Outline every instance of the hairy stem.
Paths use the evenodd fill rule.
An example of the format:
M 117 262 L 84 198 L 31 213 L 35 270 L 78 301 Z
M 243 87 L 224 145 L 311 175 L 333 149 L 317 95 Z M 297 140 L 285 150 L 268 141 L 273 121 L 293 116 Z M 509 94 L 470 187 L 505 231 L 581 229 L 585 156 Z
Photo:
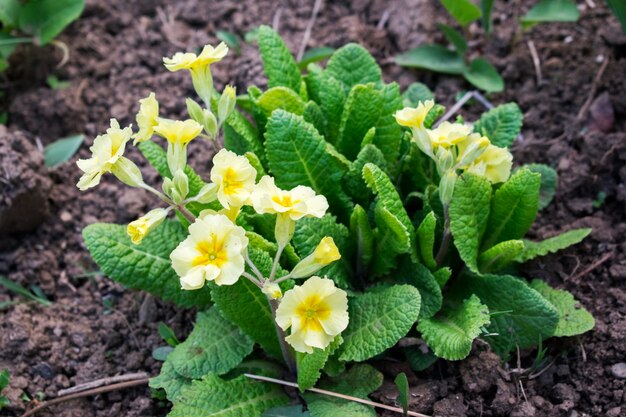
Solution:
M 285 247 L 286 246 L 280 245 L 279 245 L 275 256 L 271 272 L 269 276 L 269 280 L 272 281 L 275 277 L 281 255 Z
M 449 209 L 447 205 L 444 208 L 444 231 L 442 241 L 439 249 L 435 258 L 436 263 L 438 268 L 442 266 L 443 262 L 448 250 L 452 237 L 450 229 Z
M 288 344 L 285 339 L 286 336 L 285 333 L 280 326 L 279 327 L 276 321 L 276 312 L 279 304 L 278 300 L 275 300 L 268 297 L 268 301 L 271 309 L 273 319 L 283 358 L 288 368 L 291 375 L 296 377 L 297 373 L 297 367 L 295 359 L 293 352 Z

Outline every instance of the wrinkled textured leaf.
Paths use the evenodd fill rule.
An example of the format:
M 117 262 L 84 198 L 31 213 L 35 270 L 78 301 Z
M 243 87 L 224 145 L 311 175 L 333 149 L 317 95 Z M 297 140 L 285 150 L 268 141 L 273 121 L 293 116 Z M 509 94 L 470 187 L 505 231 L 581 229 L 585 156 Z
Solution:
M 453 307 L 447 307 L 435 317 L 426 319 L 420 319 L 417 327 L 424 339 L 437 356 L 449 360 L 458 360 L 463 359 L 469 355 L 473 340 L 480 335 L 482 327 L 490 323 L 489 310 L 476 296 L 472 295 L 460 305 Z
M 418 247 L 419 247 L 420 254 L 425 265 L 432 270 L 437 267 L 434 255 L 435 236 L 437 221 L 435 214 L 431 210 L 422 221 L 417 230 Z
M 184 377 L 176 372 L 171 362 L 166 360 L 162 366 L 159 375 L 150 379 L 149 384 L 150 388 L 157 389 L 164 389 L 166 393 L 167 399 L 171 402 L 175 402 L 183 388 L 191 385 L 192 379 Z
M 524 251 L 524 242 L 520 240 L 507 240 L 499 243 L 491 247 L 491 248 L 480 254 L 478 261 L 479 269 L 482 273 L 493 273 L 498 271 L 509 265 L 512 262 Z
M 342 336 L 337 336 L 326 349 L 314 348 L 313 353 L 310 354 L 297 352 L 297 380 L 299 388 L 301 392 L 312 388 L 321 376 L 321 369 L 323 368 L 329 357 L 343 342 Z
M 210 305 L 210 293 L 207 287 L 198 290 L 188 291 L 181 290 L 178 276 L 172 268 L 169 256 L 178 244 L 187 237 L 187 231 L 180 223 L 167 220 L 156 228 L 138 245 L 132 244 L 126 232 L 126 226 L 101 223 L 92 224 L 83 229 L 83 237 L 86 245 L 93 259 L 104 273 L 111 278 L 130 288 L 143 290 L 159 297 L 167 301 L 171 301 L 183 307 L 196 307 L 201 308 Z
M 50 42 L 72 22 L 80 16 L 84 8 L 84 0 L 29 0 L 27 3 L 23 4 L 19 12 L 19 27 L 24 32 L 30 33 L 38 39 L 40 45 L 44 45 Z
M 420 308 L 420 295 L 417 289 L 409 285 L 397 285 L 378 291 L 372 291 L 353 297 L 349 300 L 349 312 L 350 322 L 347 329 L 343 334 L 344 343 L 340 349 L 340 359 L 346 361 L 363 361 L 379 354 L 396 344 L 399 339 L 407 334 L 418 316 Z
M 539 194 L 539 201 L 538 208 L 541 210 L 549 205 L 555 195 L 558 184 L 558 175 L 555 169 L 547 165 L 541 164 L 528 164 L 521 167 L 526 168 L 533 172 L 541 174 L 541 182 Z
M 372 163 L 382 169 L 386 164 L 385 157 L 381 151 L 373 144 L 366 144 L 359 152 L 356 158 L 343 178 L 344 188 L 354 201 L 366 206 L 372 201 L 373 197 L 372 191 L 368 188 L 362 176 L 363 168 L 367 163 Z
M 373 256 L 373 235 L 367 214 L 361 206 L 356 205 L 350 219 L 350 227 L 351 237 L 355 243 L 356 249 L 356 269 L 355 273 L 362 279 L 366 274 L 367 268 Z
M 252 125 L 242 114 L 235 110 L 226 121 L 223 127 L 224 147 L 229 150 L 239 155 L 243 155 L 247 152 L 253 152 L 265 165 L 265 153 L 263 145 L 256 130 Z
M 291 53 L 282 39 L 273 29 L 268 26 L 263 25 L 259 27 L 258 36 L 259 49 L 263 63 L 263 68 L 265 73 L 268 78 L 268 84 L 269 88 L 283 86 L 289 88 L 294 91 L 299 92 L 302 81 L 300 71 Z
M 571 230 L 559 235 L 544 240 L 539 242 L 533 242 L 528 240 L 524 240 L 524 250 L 516 260 L 518 262 L 525 262 L 539 256 L 542 256 L 559 251 L 582 241 L 585 237 L 591 233 L 592 228 L 584 228 Z
M 509 147 L 514 141 L 521 131 L 523 115 L 519 107 L 516 103 L 507 103 L 496 107 L 483 114 L 480 118 L 474 125 L 474 131 L 488 137 L 492 144 L 501 147 Z
M 365 85 L 356 85 L 350 91 L 345 104 L 339 131 L 339 138 L 336 144 L 336 149 L 350 160 L 354 160 L 361 146 L 361 142 L 368 131 L 378 120 L 383 102 L 383 98 L 380 92 L 375 89 L 374 84 L 370 83 Z
M 405 256 L 401 259 L 399 267 L 394 273 L 394 278 L 401 282 L 409 284 L 417 288 L 420 294 L 421 304 L 419 318 L 427 318 L 431 317 L 441 309 L 443 299 L 441 288 L 433 274 L 422 264 L 412 262 L 409 256 Z
M 341 82 L 325 73 L 325 72 L 318 71 L 309 73 L 306 78 L 307 86 L 310 97 L 319 105 L 325 117 L 327 124 L 326 140 L 331 143 L 335 144 L 339 136 L 339 130 L 347 93 L 344 90 Z
M 306 68 L 309 64 L 324 60 L 330 57 L 335 51 L 335 49 L 330 47 L 320 47 L 316 48 L 309 49 L 303 54 L 302 59 L 298 63 L 299 68 L 302 70 Z
M 399 87 L 397 83 L 385 84 L 381 90 L 383 102 L 379 117 L 375 124 L 376 129 L 373 144 L 379 148 L 385 157 L 388 166 L 393 174 L 399 157 L 402 138 L 402 128 L 396 121 L 394 115 L 397 111 L 403 108 L 402 99 Z
M 411 107 L 417 107 L 420 101 L 433 100 L 434 96 L 433 92 L 424 84 L 417 82 L 411 83 L 403 95 L 403 102 L 404 106 Z
M 299 115 L 302 115 L 304 111 L 304 102 L 298 94 L 292 90 L 286 87 L 279 86 L 271 88 L 262 94 L 255 102 L 268 118 L 275 109 L 282 109 L 291 113 Z
M 347 94 L 356 84 L 378 83 L 382 81 L 382 74 L 379 66 L 369 52 L 363 46 L 353 43 L 349 43 L 336 51 L 329 60 L 326 69 L 328 74 L 342 83 L 344 91 Z

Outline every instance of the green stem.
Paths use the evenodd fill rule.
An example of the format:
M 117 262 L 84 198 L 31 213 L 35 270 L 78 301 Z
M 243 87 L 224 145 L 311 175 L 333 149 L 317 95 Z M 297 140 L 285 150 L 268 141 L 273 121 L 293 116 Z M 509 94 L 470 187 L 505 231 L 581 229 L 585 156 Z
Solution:
M 450 224 L 449 211 L 448 206 L 444 206 L 444 232 L 441 244 L 436 256 L 435 260 L 438 268 L 442 266 L 443 262 L 448 250 L 452 237 L 450 229 Z
M 280 326 L 279 327 L 276 321 L 276 312 L 279 304 L 278 300 L 275 300 L 268 297 L 268 301 L 270 306 L 275 327 L 283 358 L 288 368 L 291 375 L 296 377 L 297 373 L 297 367 L 295 359 L 293 352 L 288 344 L 285 339 L 286 336 L 285 333 Z

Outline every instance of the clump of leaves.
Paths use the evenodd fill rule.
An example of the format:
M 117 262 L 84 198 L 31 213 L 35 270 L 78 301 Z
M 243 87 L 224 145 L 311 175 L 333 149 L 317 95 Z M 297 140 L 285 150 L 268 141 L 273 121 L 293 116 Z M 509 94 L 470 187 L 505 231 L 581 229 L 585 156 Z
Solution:
M 1 394 L 3 390 L 7 387 L 9 383 L 10 377 L 9 371 L 6 369 L 1 371 L 0 372 L 0 394 Z M 10 403 L 9 399 L 5 396 L 4 395 L 0 395 L 0 410 L 10 405 Z
M 30 43 L 41 46 L 51 43 L 66 27 L 80 16 L 84 8 L 84 0 L 1 0 L 0 5 L 0 22 L 2 26 L 0 32 L 0 72 L 8 68 L 8 60 L 17 45 L 23 43 Z
M 333 52 L 325 67 L 310 63 L 303 73 L 278 33 L 263 25 L 256 34 L 269 87 L 264 91 L 254 85 L 236 99 L 240 110 L 232 108 L 235 90 L 213 91 L 209 60 L 181 54 L 165 61 L 167 68 L 189 68 L 204 107 L 188 98 L 189 121 L 175 122 L 159 117 L 155 95 L 142 100 L 138 133 L 115 123 L 92 149 L 113 158 L 79 163 L 85 174 L 78 185 L 85 189 L 96 185 L 103 173 L 111 172 L 125 183 L 157 194 L 166 204 L 127 226 L 94 223 L 82 232 L 89 250 L 103 272 L 128 287 L 142 289 L 182 306 L 199 309 L 193 331 L 182 344 L 174 343 L 159 375 L 150 386 L 163 389 L 174 406 L 170 416 L 196 415 L 274 415 L 290 401 L 280 387 L 247 379 L 245 373 L 293 379 L 303 392 L 313 386 L 363 399 L 380 386 L 383 375 L 364 362 L 389 352 L 404 336 L 421 337 L 429 348 L 428 354 L 402 347 L 410 364 L 421 371 L 439 358 L 456 361 L 467 357 L 476 338 L 484 338 L 503 359 L 516 348 L 526 348 L 551 337 L 576 335 L 593 328 L 593 319 L 566 291 L 553 289 L 541 281 L 528 282 L 517 275 L 523 262 L 580 242 L 591 230 L 579 228 L 537 243 L 524 238 L 539 212 L 553 198 L 557 172 L 544 165 L 521 166 L 511 174 L 512 157 L 508 148 L 522 129 L 522 113 L 514 103 L 501 105 L 484 114 L 473 124 L 438 122 L 445 109 L 432 101 L 432 93 L 422 84 L 413 84 L 403 94 L 396 83 L 385 83 L 375 59 L 362 47 L 351 43 Z M 210 182 L 205 182 L 186 162 L 186 144 L 197 135 L 216 138 L 222 128 L 225 148 L 215 157 Z M 306 391 L 303 396 L 310 415 L 376 415 L 371 407 Z M 144 183 L 139 170 L 120 154 L 124 147 L 102 147 L 122 137 L 124 145 L 132 135 L 147 159 L 164 178 L 163 193 Z M 238 234 L 232 256 L 212 249 L 221 245 L 197 237 L 208 232 Z M 225 271 L 224 264 L 244 256 L 247 269 Z M 152 139 L 153 132 L 168 139 L 167 151 Z M 179 122 L 175 138 L 165 127 Z M 405 379 L 397 380 L 402 393 L 407 394 Z M 164 219 L 170 211 L 178 213 L 175 220 Z
M 504 82 L 497 70 L 488 60 L 481 56 L 468 60 L 469 49 L 465 34 L 468 25 L 480 18 L 484 32 L 488 34 L 491 30 L 491 16 L 494 0 L 480 0 L 479 6 L 470 0 L 439 0 L 461 28 L 462 32 L 448 25 L 441 23 L 437 25 L 453 49 L 437 44 L 421 45 L 397 56 L 394 60 L 398 65 L 423 69 L 446 74 L 461 75 L 470 83 L 476 87 L 487 92 L 501 92 L 504 88 Z M 578 20 L 579 13 L 575 3 L 571 0 L 539 0 L 520 21 L 521 28 L 527 29 L 540 23 L 553 22 L 574 22 Z

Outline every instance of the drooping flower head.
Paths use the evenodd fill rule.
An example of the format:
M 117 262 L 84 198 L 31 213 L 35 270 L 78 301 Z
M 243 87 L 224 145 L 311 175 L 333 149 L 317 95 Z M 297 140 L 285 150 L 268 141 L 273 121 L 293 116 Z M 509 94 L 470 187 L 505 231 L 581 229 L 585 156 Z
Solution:
M 136 116 L 136 120 L 139 130 L 134 136 L 134 144 L 135 144 L 149 140 L 154 132 L 154 127 L 158 124 L 159 108 L 159 104 L 153 91 L 149 96 L 140 100 L 140 110 Z
M 475 159 L 471 165 L 465 171 L 486 177 L 493 184 L 507 181 L 510 175 L 512 164 L 512 155 L 508 149 L 498 147 L 494 145 L 488 145 L 482 154 Z
M 224 42 L 222 42 L 216 47 L 209 45 L 205 45 L 200 55 L 189 52 L 176 52 L 172 58 L 163 57 L 163 62 L 166 68 L 170 71 L 176 71 L 184 69 L 193 70 L 203 67 L 222 60 L 228 52 L 228 48 Z
M 341 255 L 332 237 L 326 236 L 320 242 L 312 253 L 298 263 L 291 272 L 291 278 L 303 278 L 309 276 L 318 271 L 322 268 L 341 258 Z
M 246 157 L 236 155 L 234 152 L 223 149 L 217 153 L 213 159 L 213 167 L 210 174 L 211 181 L 217 185 L 217 198 L 224 208 L 228 209 L 232 207 L 241 207 L 248 203 L 251 194 L 255 186 L 256 171 L 252 166 Z
M 162 208 L 156 208 L 134 221 L 128 224 L 127 229 L 127 233 L 133 244 L 139 244 L 148 234 L 152 230 L 162 223 L 166 217 L 169 210 Z
M 284 330 L 291 328 L 290 335 L 285 339 L 297 352 L 312 353 L 314 348 L 324 349 L 332 342 L 335 337 L 345 330 L 349 322 L 347 293 L 343 290 L 336 288 L 332 280 L 313 276 L 302 285 L 293 288 L 285 293 L 276 312 L 276 322 Z
M 77 184 L 77 187 L 82 191 L 98 185 L 103 174 L 111 171 L 114 167 L 123 157 L 126 144 L 131 138 L 132 134 L 132 127 L 128 127 L 121 129 L 119 123 L 114 119 L 110 119 L 110 127 L 105 134 L 96 137 L 93 144 L 89 149 L 92 153 L 92 157 L 88 159 L 79 159 L 76 164 L 84 173 Z
M 218 285 L 232 285 L 239 279 L 245 268 L 244 252 L 248 244 L 244 229 L 236 225 L 225 216 L 220 214 L 206 214 L 200 216 L 189 228 L 189 236 L 177 246 L 170 256 L 173 268 L 180 277 L 181 287 L 186 290 L 192 290 L 202 288 L 206 281 L 213 281 Z
M 398 124 L 408 127 L 420 129 L 424 128 L 424 123 L 429 111 L 434 107 L 434 100 L 427 100 L 423 102 L 419 102 L 416 108 L 407 107 L 395 113 L 394 116 Z

